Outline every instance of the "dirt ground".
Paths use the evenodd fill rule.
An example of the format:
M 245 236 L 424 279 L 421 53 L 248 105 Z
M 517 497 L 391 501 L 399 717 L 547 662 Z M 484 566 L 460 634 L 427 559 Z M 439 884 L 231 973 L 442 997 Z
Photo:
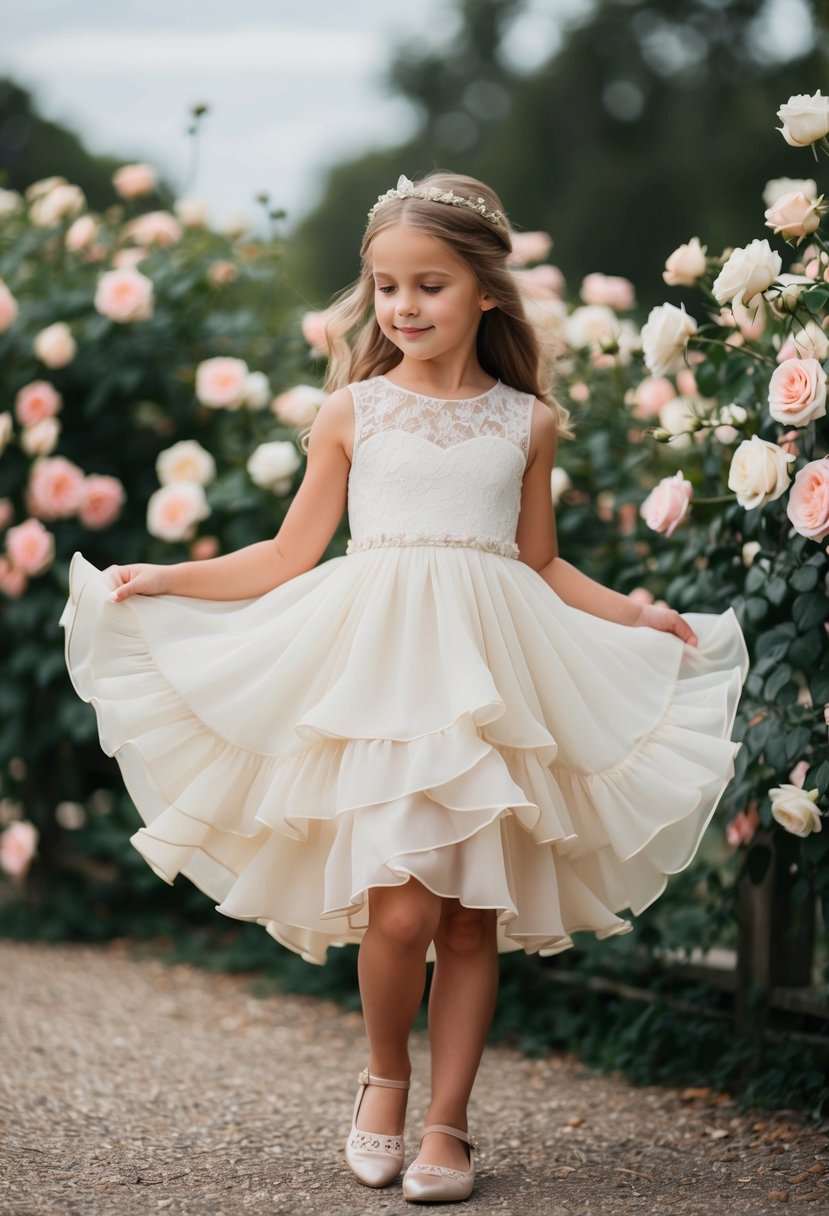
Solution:
M 361 1186 L 347 1170 L 342 1150 L 366 1045 L 359 1016 L 310 997 L 252 995 L 250 977 L 209 974 L 183 965 L 133 958 L 127 944 L 96 947 L 0 942 L 0 1213 L 28 1216 L 68 1213 L 90 1216 L 145 1216 L 156 1211 L 187 1216 L 236 1216 L 240 1213 L 398 1216 L 418 1209 L 402 1200 L 399 1182 L 378 1192 Z M 468 1204 L 432 1206 L 431 1211 L 474 1211 L 477 1216 L 613 1216 L 637 1213 L 685 1216 L 782 1213 L 829 1214 L 829 1135 L 788 1115 L 743 1115 L 727 1100 L 703 1091 L 633 1088 L 621 1079 L 592 1074 L 571 1058 L 526 1059 L 508 1048 L 488 1047 L 473 1097 L 469 1127 L 480 1139 L 477 1188 Z M 427 1047 L 424 1035 L 414 1036 L 414 1080 L 409 1110 L 407 1158 L 416 1152 L 416 1131 L 426 1103 Z

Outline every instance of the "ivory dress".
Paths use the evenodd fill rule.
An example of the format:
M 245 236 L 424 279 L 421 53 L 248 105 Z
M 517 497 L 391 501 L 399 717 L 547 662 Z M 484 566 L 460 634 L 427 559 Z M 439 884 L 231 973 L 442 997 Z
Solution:
M 209 895 L 225 915 L 262 924 L 274 938 L 310 961 L 324 963 L 328 946 L 358 942 L 368 921 L 368 888 L 402 884 L 410 877 L 468 906 L 498 909 L 498 949 L 554 954 L 572 945 L 572 933 L 585 929 L 602 938 L 629 930 L 623 911 L 640 912 L 664 890 L 666 877 L 689 864 L 732 771 L 737 746 L 729 739 L 748 658 L 735 613 L 687 615 L 701 642 L 697 650 L 666 633 L 610 623 L 566 605 L 518 555 L 515 540 L 533 399 L 500 383 L 473 399 L 444 401 L 408 392 L 380 376 L 351 385 L 357 426 L 347 495 L 351 539 L 346 555 L 328 560 L 254 600 L 222 602 L 167 596 L 108 602 L 109 583 L 78 553 L 72 561 L 70 598 L 63 615 L 67 662 L 75 688 L 96 709 L 102 748 L 115 757 L 144 824 L 130 839 L 155 872 L 170 883 L 180 872 Z

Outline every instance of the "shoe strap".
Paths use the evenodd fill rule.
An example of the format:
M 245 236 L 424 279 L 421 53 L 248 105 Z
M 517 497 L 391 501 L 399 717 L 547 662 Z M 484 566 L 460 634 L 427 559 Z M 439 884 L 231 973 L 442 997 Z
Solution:
M 431 1132 L 440 1132 L 454 1137 L 467 1144 L 470 1148 L 475 1149 L 479 1146 L 476 1139 L 460 1129 L 448 1125 L 438 1124 L 432 1124 L 424 1127 L 421 1139 Z
M 367 1067 L 360 1074 L 358 1080 L 361 1085 L 372 1085 L 405 1090 L 409 1090 L 410 1086 L 410 1081 L 405 1081 L 383 1078 L 369 1072 Z

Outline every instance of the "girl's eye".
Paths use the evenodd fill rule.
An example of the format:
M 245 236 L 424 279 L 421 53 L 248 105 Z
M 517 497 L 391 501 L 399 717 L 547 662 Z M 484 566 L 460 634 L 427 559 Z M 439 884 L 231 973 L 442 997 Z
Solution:
M 390 294 L 394 289 L 394 287 L 390 285 L 377 286 L 377 290 L 381 293 L 386 294 Z
M 422 290 L 430 294 L 436 294 L 442 290 L 442 285 L 422 285 Z

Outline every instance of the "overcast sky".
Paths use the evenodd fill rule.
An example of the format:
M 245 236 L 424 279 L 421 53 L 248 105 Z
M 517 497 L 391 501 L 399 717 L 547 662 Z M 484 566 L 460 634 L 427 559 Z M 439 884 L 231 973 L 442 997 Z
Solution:
M 293 217 L 313 203 L 326 167 L 344 156 L 406 139 L 414 120 L 408 105 L 387 96 L 381 85 L 393 48 L 402 41 L 433 39 L 442 42 L 454 29 L 451 0 L 421 0 L 410 6 L 383 0 L 237 0 L 233 3 L 197 0 L 0 0 L 0 72 L 33 92 L 40 112 L 78 132 L 91 151 L 154 163 L 180 193 L 186 184 L 189 150 L 186 134 L 191 106 L 200 102 L 211 106 L 202 128 L 201 160 L 195 186 L 186 192 L 208 200 L 211 222 L 218 224 L 235 212 L 256 217 L 255 193 L 264 190 Z M 529 70 L 543 60 L 557 42 L 554 14 L 584 7 L 584 0 L 534 0 L 510 44 L 511 54 Z

